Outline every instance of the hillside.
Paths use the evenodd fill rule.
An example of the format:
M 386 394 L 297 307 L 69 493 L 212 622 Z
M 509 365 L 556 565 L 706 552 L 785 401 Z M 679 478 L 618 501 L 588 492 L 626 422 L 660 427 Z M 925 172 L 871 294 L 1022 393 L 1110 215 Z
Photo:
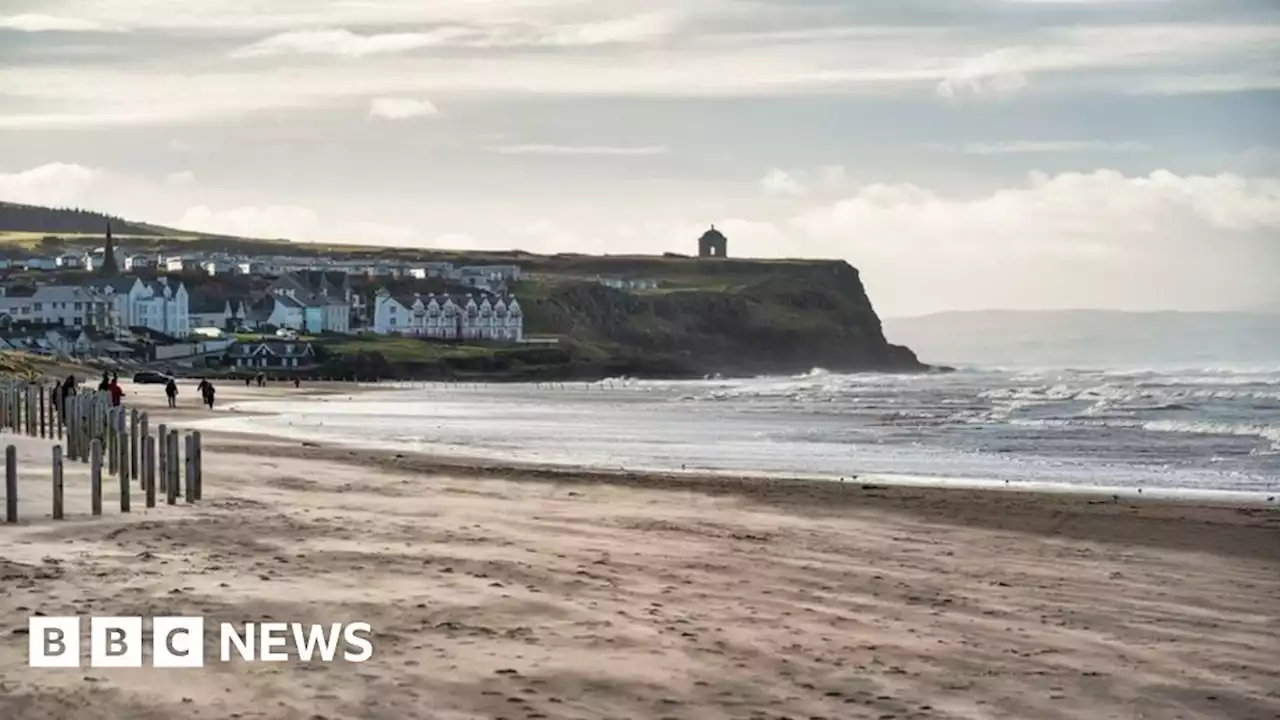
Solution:
M 1213 367 L 1233 365 L 1280 365 L 1280 314 L 1239 312 L 1128 312 L 1097 310 L 1068 311 L 999 311 L 949 312 L 911 318 L 888 318 L 884 322 L 887 331 L 897 340 L 908 343 L 927 360 L 968 365 L 1100 368 L 1137 367 Z
M 28 205 L 0 201 L 0 232 L 44 234 L 102 234 L 109 222 L 114 232 L 123 235 L 153 236 L 176 235 L 192 235 L 174 229 L 127 221 L 117 217 L 82 209 L 56 208 Z

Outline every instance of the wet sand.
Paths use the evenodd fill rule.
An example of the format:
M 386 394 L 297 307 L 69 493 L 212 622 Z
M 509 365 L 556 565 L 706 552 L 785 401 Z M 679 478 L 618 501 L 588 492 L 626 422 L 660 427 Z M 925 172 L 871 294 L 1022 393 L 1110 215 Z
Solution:
M 48 519 L 47 440 L 4 437 L 20 448 L 23 525 L 0 528 L 0 718 L 277 718 L 702 719 L 991 718 L 1276 719 L 1280 707 L 1280 509 L 1014 492 L 904 488 L 737 478 L 564 472 L 413 455 L 313 446 L 246 435 L 206 434 L 205 501 L 120 514 L 109 482 L 103 518 L 90 518 L 84 468 L 68 466 L 68 520 Z M 212 663 L 202 670 L 27 668 L 26 619 L 36 610 L 49 614 L 204 615 L 213 621 L 371 622 L 376 655 L 363 665 Z M 152 422 L 182 423 L 209 416 L 186 386 L 178 413 L 154 409 Z M 292 387 L 247 388 L 220 386 L 219 403 L 298 394 Z M 139 388 L 125 400 L 163 406 L 160 388 Z M 304 392 L 349 392 L 336 387 L 304 387 Z

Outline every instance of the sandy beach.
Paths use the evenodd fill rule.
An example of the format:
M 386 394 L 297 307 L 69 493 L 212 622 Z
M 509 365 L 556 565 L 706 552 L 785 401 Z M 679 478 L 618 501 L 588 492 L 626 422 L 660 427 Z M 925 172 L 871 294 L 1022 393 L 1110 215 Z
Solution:
M 1014 492 L 881 487 L 874 485 L 548 471 L 406 454 L 311 446 L 259 436 L 206 434 L 204 501 L 120 514 L 109 482 L 104 517 L 90 518 L 85 468 L 67 466 L 68 519 L 49 519 L 48 463 L 51 441 L 6 435 L 19 451 L 23 523 L 0 528 L 0 717 L 6 720 L 207 718 L 318 719 L 817 720 L 926 718 L 1276 720 L 1280 708 L 1280 509 Z M 375 655 L 366 663 L 212 663 L 202 670 L 28 668 L 26 622 L 36 611 L 49 615 L 203 615 L 210 621 L 370 622 Z M 167 411 L 160 387 L 127 387 L 127 401 L 152 410 L 152 422 L 180 424 L 209 416 L 184 384 L 179 411 Z M 223 386 L 218 403 L 298 394 L 292 387 Z M 306 392 L 352 392 L 333 386 L 304 388 Z

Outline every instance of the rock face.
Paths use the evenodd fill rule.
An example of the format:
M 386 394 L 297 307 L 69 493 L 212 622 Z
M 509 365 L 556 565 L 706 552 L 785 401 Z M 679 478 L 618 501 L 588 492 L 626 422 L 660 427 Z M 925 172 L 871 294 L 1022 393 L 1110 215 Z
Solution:
M 730 375 L 793 374 L 819 367 L 834 371 L 922 371 L 927 369 L 908 348 L 888 343 L 856 269 L 843 262 L 819 261 L 769 264 L 729 261 L 700 266 L 698 286 L 642 292 L 612 289 L 593 282 L 559 283 L 547 288 L 544 296 L 523 300 L 529 332 L 562 335 L 582 343 L 576 361 L 590 362 L 593 349 L 617 366 L 630 366 L 636 375 Z

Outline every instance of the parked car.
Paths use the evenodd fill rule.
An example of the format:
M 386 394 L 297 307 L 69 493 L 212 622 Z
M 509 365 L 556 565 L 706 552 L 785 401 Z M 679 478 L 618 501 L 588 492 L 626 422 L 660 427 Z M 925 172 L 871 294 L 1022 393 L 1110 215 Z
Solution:
M 167 384 L 172 378 L 167 374 L 151 371 L 142 371 L 134 374 L 133 381 L 136 384 Z
M 276 336 L 283 339 L 290 340 L 294 340 L 298 339 L 298 334 L 296 330 L 285 328 L 281 328 L 276 331 Z

